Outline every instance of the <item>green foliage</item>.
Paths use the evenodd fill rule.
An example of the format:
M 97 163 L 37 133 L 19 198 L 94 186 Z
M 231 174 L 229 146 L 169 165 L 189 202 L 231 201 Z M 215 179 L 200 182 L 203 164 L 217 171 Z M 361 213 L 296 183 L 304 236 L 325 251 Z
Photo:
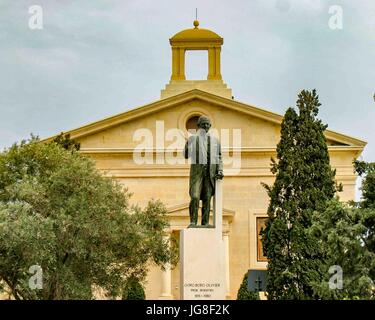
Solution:
M 322 249 L 326 258 L 326 268 L 325 277 L 323 281 L 315 283 L 317 291 L 322 298 L 329 299 L 375 299 L 375 286 L 374 282 L 375 276 L 375 163 L 368 163 L 361 161 L 354 161 L 354 166 L 356 171 L 359 175 L 364 177 L 362 184 L 362 198 L 360 202 L 347 205 L 340 203 L 338 199 L 332 200 L 324 212 L 314 214 L 313 224 L 311 231 Z M 341 267 L 343 272 L 343 289 L 329 290 L 328 279 L 332 276 L 329 272 L 329 266 L 337 265 Z
M 249 291 L 247 281 L 248 275 L 247 272 L 244 276 L 243 280 L 237 294 L 237 300 L 260 300 L 259 293 L 257 292 Z
M 62 131 L 59 135 L 54 138 L 52 142 L 57 144 L 64 148 L 64 149 L 74 151 L 79 151 L 80 149 L 80 143 L 77 142 L 70 138 L 70 134 L 64 134 Z
M 317 298 L 312 286 L 313 281 L 319 282 L 323 275 L 324 263 L 319 246 L 309 231 L 314 210 L 321 211 L 325 208 L 327 203 L 334 195 L 337 189 L 334 181 L 335 173 L 330 166 L 328 150 L 324 133 L 327 126 L 317 119 L 320 104 L 315 89 L 311 92 L 303 90 L 298 96 L 297 104 L 298 114 L 292 107 L 287 110 L 281 126 L 281 139 L 277 146 L 277 162 L 272 159 L 271 172 L 275 174 L 276 178 L 273 186 L 264 185 L 270 198 L 266 228 L 262 232 L 262 239 L 264 251 L 268 259 L 268 276 L 267 291 L 269 299 L 312 299 Z
M 132 277 L 127 280 L 127 282 L 123 292 L 122 299 L 125 300 L 145 300 L 145 292 L 143 287 L 139 281 L 135 278 Z
M 361 174 L 358 170 L 358 164 L 360 163 L 364 164 L 365 169 L 362 173 L 364 177 L 361 190 L 362 190 L 362 197 L 361 201 L 358 205 L 360 213 L 362 223 L 365 229 L 362 235 L 363 242 L 365 246 L 371 253 L 375 254 L 375 162 L 370 163 L 355 161 L 355 168 L 359 174 Z M 371 279 L 375 280 L 375 269 L 373 266 L 370 272 Z
M 363 225 L 363 229 L 361 234 L 361 238 L 363 242 L 365 248 L 373 255 L 375 255 L 375 171 L 370 171 L 367 175 L 363 182 L 362 187 L 362 200 L 359 205 L 359 209 L 358 209 L 361 220 L 361 224 Z M 370 266 L 369 274 L 372 280 L 375 281 L 375 258 L 373 258 L 373 262 L 371 268 Z M 375 297 L 375 292 L 373 292 L 373 297 Z
M 332 199 L 324 212 L 314 212 L 313 224 L 310 230 L 322 250 L 322 253 L 326 259 L 324 277 L 321 281 L 314 284 L 314 288 L 321 298 L 326 299 L 375 299 L 375 292 L 373 279 L 375 268 L 375 253 L 369 244 L 370 228 L 366 225 L 370 217 L 374 223 L 375 215 L 375 210 L 362 209 L 348 206 L 339 202 L 338 199 Z M 330 266 L 338 266 L 342 268 L 343 276 L 343 285 L 342 289 L 329 288 L 329 280 L 334 274 L 329 272 Z
M 375 173 L 375 163 L 369 163 L 364 161 L 355 160 L 353 163 L 355 170 L 357 173 L 357 174 L 361 176 L 369 174 Z
M 362 201 L 360 204 L 361 208 L 365 209 L 366 208 L 371 209 L 375 209 L 375 163 L 369 163 L 362 161 L 354 161 L 354 166 L 357 173 L 361 176 L 365 176 L 362 185 Z M 374 226 L 375 228 L 375 224 L 371 224 Z
M 57 143 L 43 144 L 34 138 L 14 145 L 0 154 L 0 283 L 5 283 L 16 299 L 91 299 L 95 296 L 93 288 L 99 287 L 111 298 L 120 296 L 128 278 L 133 277 L 143 282 L 147 272 L 147 268 L 152 261 L 159 265 L 176 260 L 176 250 L 170 250 L 163 231 L 168 225 L 165 208 L 161 202 L 152 200 L 145 209 L 129 206 L 130 194 L 112 179 L 106 178 L 96 169 L 93 161 L 68 148 L 64 149 Z M 30 276 L 28 270 L 31 265 L 40 265 L 43 270 L 43 290 L 30 290 L 28 283 Z

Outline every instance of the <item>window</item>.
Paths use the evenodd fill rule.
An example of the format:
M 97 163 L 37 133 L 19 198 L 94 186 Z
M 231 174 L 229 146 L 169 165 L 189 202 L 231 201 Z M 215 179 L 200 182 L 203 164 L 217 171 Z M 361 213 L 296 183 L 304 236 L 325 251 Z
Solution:
M 257 261 L 265 262 L 267 261 L 267 257 L 264 255 L 260 232 L 263 230 L 261 229 L 265 229 L 266 225 L 267 217 L 258 217 L 256 218 L 256 222 L 257 242 Z
M 198 126 L 197 123 L 200 116 L 199 115 L 195 115 L 191 117 L 187 120 L 186 124 L 186 128 L 188 131 L 191 130 L 198 130 Z

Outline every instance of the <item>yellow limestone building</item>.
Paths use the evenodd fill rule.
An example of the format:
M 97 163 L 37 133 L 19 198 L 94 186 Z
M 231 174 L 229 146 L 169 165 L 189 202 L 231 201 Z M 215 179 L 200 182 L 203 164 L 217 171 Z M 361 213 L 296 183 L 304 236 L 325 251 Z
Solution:
M 276 146 L 280 138 L 280 127 L 282 116 L 233 99 L 231 90 L 222 80 L 220 59 L 223 40 L 219 35 L 209 30 L 200 28 L 198 21 L 194 21 L 194 28 L 181 31 L 170 39 L 172 54 L 172 72 L 170 81 L 161 92 L 161 99 L 151 103 L 94 123 L 69 131 L 71 137 L 81 143 L 81 152 L 95 160 L 98 169 L 108 176 L 114 177 L 133 193 L 131 201 L 144 207 L 151 198 L 159 199 L 167 206 L 170 223 L 169 234 L 179 235 L 180 230 L 186 228 L 189 222 L 189 165 L 181 156 L 188 130 L 195 127 L 197 119 L 200 115 L 207 115 L 212 121 L 212 131 L 217 132 L 222 143 L 224 162 L 223 201 L 223 237 L 225 249 L 225 264 L 226 294 L 228 299 L 235 299 L 244 274 L 250 269 L 266 269 L 267 262 L 262 255 L 258 233 L 266 215 L 269 199 L 261 183 L 273 184 L 274 178 L 270 170 L 270 157 L 276 157 Z M 353 172 L 352 160 L 360 155 L 366 143 L 346 135 L 327 130 L 325 134 L 329 148 L 332 166 L 337 169 L 336 179 L 342 183 L 344 188 L 340 195 L 342 201 L 354 200 L 356 176 Z M 146 291 L 146 299 L 180 299 L 179 264 L 173 269 L 167 268 L 163 271 L 152 265 L 147 280 Z M 194 81 L 185 79 L 185 53 L 189 50 L 208 50 L 208 73 L 207 80 Z

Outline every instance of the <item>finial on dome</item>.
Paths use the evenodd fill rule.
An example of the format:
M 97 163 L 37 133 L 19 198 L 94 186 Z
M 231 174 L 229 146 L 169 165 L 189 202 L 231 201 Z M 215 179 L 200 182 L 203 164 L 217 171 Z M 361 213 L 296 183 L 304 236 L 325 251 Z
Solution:
M 199 24 L 198 17 L 198 10 L 196 7 L 196 17 L 194 18 L 196 18 L 193 23 L 195 29 L 198 29 Z

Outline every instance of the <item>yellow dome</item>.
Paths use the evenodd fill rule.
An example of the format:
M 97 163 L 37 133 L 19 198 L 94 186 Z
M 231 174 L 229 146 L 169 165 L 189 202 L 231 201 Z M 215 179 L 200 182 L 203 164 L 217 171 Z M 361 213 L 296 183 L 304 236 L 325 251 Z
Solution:
M 181 41 L 194 41 L 198 40 L 219 41 L 217 40 L 222 41 L 222 39 L 219 35 L 212 31 L 207 29 L 202 29 L 198 28 L 199 24 L 199 23 L 196 19 L 194 22 L 194 27 L 196 28 L 188 29 L 184 30 L 177 33 L 169 40 L 174 41 L 174 40 Z
M 192 39 L 190 40 L 204 39 L 208 39 L 206 40 L 213 39 L 218 40 L 222 39 L 219 35 L 212 31 L 207 29 L 191 28 L 193 29 L 187 29 L 179 32 L 172 37 L 171 40 L 187 40 Z

